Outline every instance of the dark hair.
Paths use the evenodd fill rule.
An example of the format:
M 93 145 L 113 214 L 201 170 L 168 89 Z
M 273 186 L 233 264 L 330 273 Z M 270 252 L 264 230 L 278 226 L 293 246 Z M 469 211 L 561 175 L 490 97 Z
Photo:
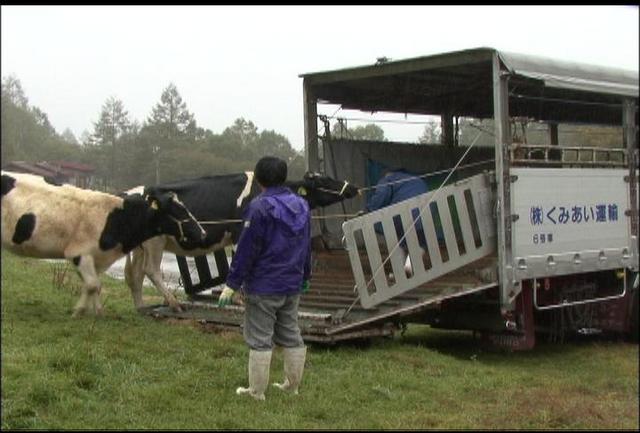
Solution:
M 279 158 L 271 156 L 266 156 L 259 160 L 256 165 L 254 171 L 257 181 L 264 187 L 269 187 L 278 186 L 284 183 L 287 177 L 287 165 L 285 161 Z

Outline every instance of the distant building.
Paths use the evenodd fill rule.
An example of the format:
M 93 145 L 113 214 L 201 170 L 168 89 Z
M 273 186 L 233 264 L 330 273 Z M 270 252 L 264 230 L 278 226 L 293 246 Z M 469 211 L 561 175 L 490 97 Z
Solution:
M 68 183 L 83 188 L 94 188 L 98 186 L 95 174 L 95 167 L 86 164 L 67 161 L 50 161 L 45 163 L 54 168 L 61 173 L 68 177 Z
M 49 178 L 57 182 L 70 184 L 81 188 L 94 189 L 98 187 L 97 180 L 95 174 L 95 168 L 89 165 L 75 162 L 65 161 L 44 161 L 35 163 L 20 161 L 13 161 L 6 164 L 3 168 L 5 170 L 17 172 L 34 174 Z

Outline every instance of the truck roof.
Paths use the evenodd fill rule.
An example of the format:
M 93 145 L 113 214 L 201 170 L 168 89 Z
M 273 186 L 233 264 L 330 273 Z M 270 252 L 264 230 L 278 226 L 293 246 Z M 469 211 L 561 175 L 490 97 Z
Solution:
M 494 55 L 498 58 L 503 68 L 510 76 L 512 91 L 511 112 L 515 115 L 532 117 L 540 120 L 614 124 L 618 124 L 621 114 L 621 102 L 623 98 L 639 99 L 639 72 L 502 51 L 485 47 L 394 61 L 379 58 L 376 64 L 300 75 L 319 101 L 341 105 L 345 109 L 439 115 L 445 113 L 462 116 L 488 118 L 493 116 L 492 89 Z M 612 105 L 609 109 L 595 111 L 587 107 L 591 104 L 602 106 Z M 578 102 L 569 109 L 564 105 L 568 101 Z

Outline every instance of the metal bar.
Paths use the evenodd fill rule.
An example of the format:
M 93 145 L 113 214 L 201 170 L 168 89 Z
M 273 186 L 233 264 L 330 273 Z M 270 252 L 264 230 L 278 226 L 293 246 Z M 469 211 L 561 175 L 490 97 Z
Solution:
M 374 224 L 373 224 L 363 227 L 363 233 L 371 271 L 374 284 L 374 292 L 381 289 L 387 288 L 386 277 L 382 268 L 382 260 L 376 233 L 374 230 Z M 367 293 L 361 295 L 367 295 L 371 288 L 367 286 L 362 287 Z M 371 283 L 368 280 L 366 284 Z M 362 296 L 362 300 L 366 297 Z
M 322 342 L 326 343 L 329 342 L 333 343 L 344 340 L 355 338 L 371 337 L 392 335 L 396 331 L 396 327 L 384 326 L 386 327 L 368 329 L 335 335 L 327 335 L 325 330 L 320 330 L 315 334 L 311 334 L 310 331 L 303 330 L 303 335 L 304 341 L 317 342 Z
M 317 125 L 317 99 L 306 77 L 303 81 L 303 98 L 304 120 L 305 154 L 305 163 L 307 171 L 319 171 L 319 155 L 318 148 Z
M 466 199 L 464 193 L 465 189 L 460 189 L 454 194 L 459 220 L 461 232 L 465 249 L 465 254 L 469 254 L 471 251 L 476 249 L 471 224 L 471 218 L 468 212 Z
M 422 215 L 421 222 L 423 226 L 423 231 L 427 243 L 428 251 L 432 266 L 431 269 L 437 269 L 443 262 L 439 245 L 431 212 L 430 205 L 425 208 L 425 215 Z M 432 195 L 427 196 L 427 200 L 431 199 Z
M 176 255 L 176 259 L 186 293 L 189 294 L 193 294 L 198 291 L 194 290 L 193 283 L 191 277 L 189 268 L 186 257 Z
M 187 303 L 182 303 L 180 304 L 192 310 L 195 307 L 204 309 L 208 310 L 221 311 L 231 310 L 232 311 L 244 311 L 244 306 L 229 305 L 222 308 L 217 306 L 217 304 L 213 303 L 194 301 Z M 298 313 L 298 317 L 306 319 L 326 320 L 331 318 L 331 314 L 325 313 L 314 313 L 299 311 Z
M 341 326 L 328 330 L 326 334 L 334 334 L 349 329 L 386 318 L 401 314 L 404 315 L 414 312 L 432 304 L 439 302 L 446 299 L 451 299 L 462 296 L 482 291 L 495 286 L 495 284 L 486 284 L 488 285 L 479 286 L 468 289 L 464 289 L 457 293 L 450 293 L 440 294 L 423 302 L 404 308 L 399 309 L 370 317 L 364 320 Z
M 566 160 L 560 161 L 548 160 L 522 159 L 512 159 L 512 164 L 523 163 L 534 165 L 553 165 L 569 167 L 614 167 L 612 168 L 621 167 L 628 167 L 624 162 L 606 161 L 599 161 L 595 162 L 591 161 L 574 161 Z
M 447 199 L 447 195 L 440 196 L 437 201 L 441 224 L 445 239 L 449 262 L 453 261 L 455 257 L 459 256 L 457 247 L 457 243 L 453 229 L 453 225 L 452 218 Z
M 325 291 L 310 291 L 305 293 L 301 300 L 301 304 L 307 301 L 319 301 L 340 302 L 349 304 L 357 298 L 351 293 L 344 293 L 342 294 L 328 293 Z
M 517 293 L 513 285 L 512 270 L 511 228 L 510 183 L 509 156 L 508 152 L 510 145 L 508 93 L 508 73 L 503 73 L 499 56 L 494 53 L 493 64 L 493 91 L 495 138 L 496 182 L 497 189 L 496 198 L 498 262 L 500 291 L 500 301 L 502 310 L 512 311 L 516 308 L 514 300 Z
M 498 56 L 494 49 L 479 48 L 451 53 L 447 53 L 418 58 L 395 61 L 373 67 L 369 66 L 356 67 L 345 70 L 340 70 L 306 74 L 300 75 L 307 81 L 314 84 L 324 84 L 339 81 L 345 81 L 409 73 L 417 71 L 422 71 L 426 69 L 435 69 L 480 62 L 488 62 L 492 56 Z
M 382 222 L 387 249 L 387 251 L 390 256 L 390 260 L 395 278 L 396 283 L 404 284 L 407 279 L 404 270 L 404 263 L 401 262 L 401 247 L 398 243 L 398 239 L 392 218 L 384 218 Z
M 360 254 L 359 249 L 355 237 L 355 231 L 345 230 L 345 226 L 349 221 L 345 221 L 342 226 L 342 230 L 344 234 L 342 240 L 344 249 L 347 251 L 352 268 L 352 271 L 356 287 L 365 287 L 367 283 L 364 273 L 364 270 L 362 264 L 362 257 Z M 347 247 L 348 244 L 352 247 Z M 363 236 L 364 238 L 364 234 L 361 230 Z
M 474 199 L 474 203 L 476 212 L 476 217 L 479 227 L 481 243 L 483 247 L 487 245 L 495 235 L 496 226 L 493 214 L 495 207 L 495 197 L 489 187 L 477 191 L 472 188 L 472 195 Z M 486 185 L 490 182 L 486 179 Z M 491 177 L 487 174 L 487 178 Z
M 301 302 L 300 305 L 301 308 L 315 308 L 335 310 L 345 309 L 349 307 L 351 303 L 341 302 L 337 301 L 333 302 L 329 299 L 324 300 L 314 301 L 309 301 Z M 360 311 L 365 312 L 370 314 L 372 311 L 376 311 L 377 307 L 375 307 L 372 309 L 366 309 L 363 307 L 356 305 L 351 308 L 355 311 Z M 396 301 L 395 304 L 399 304 Z
M 600 152 L 617 153 L 621 153 L 626 154 L 627 150 L 623 148 L 608 148 L 593 146 L 565 146 L 555 147 L 554 145 L 542 144 L 534 144 L 516 143 L 511 146 L 512 149 L 517 149 L 521 148 L 526 149 L 562 150 L 567 151 L 593 151 Z
M 453 115 L 450 111 L 441 115 L 442 134 L 441 137 L 441 144 L 450 146 L 451 148 L 454 144 L 454 138 Z
M 534 305 L 536 309 L 541 311 L 545 310 L 561 308 L 590 303 L 605 301 L 610 300 L 619 299 L 625 296 L 627 291 L 626 274 L 627 271 L 625 267 L 624 271 L 625 271 L 623 290 L 621 294 L 591 299 L 571 302 L 563 302 L 559 304 L 539 306 L 537 303 L 537 279 L 535 278 L 533 279 Z
M 626 142 L 628 153 L 629 181 L 629 196 L 631 215 L 631 222 L 630 227 L 631 231 L 631 235 L 636 237 L 635 243 L 636 264 L 638 259 L 637 252 L 637 241 L 639 233 L 638 222 L 638 204 L 637 200 L 638 194 L 638 180 L 636 174 L 636 170 L 638 170 L 637 130 L 637 125 L 635 124 L 636 112 L 636 107 L 633 99 L 625 99 L 623 105 L 623 122 L 624 138 Z
M 510 146 L 510 153 L 514 162 L 547 163 L 560 163 L 561 161 L 552 160 L 548 158 L 548 153 L 553 150 L 560 152 L 562 156 L 561 160 L 571 164 L 592 164 L 607 165 L 607 163 L 613 165 L 626 166 L 625 162 L 628 158 L 629 150 L 622 148 L 605 148 L 590 146 L 560 146 L 540 144 L 518 144 Z M 533 159 L 529 157 L 525 158 L 516 158 L 515 156 L 517 149 L 545 150 L 545 160 Z M 579 157 L 582 152 L 590 152 L 591 160 L 585 161 L 581 161 Z M 571 161 L 566 158 L 567 152 L 576 152 L 576 161 Z M 596 157 L 598 153 L 606 155 L 607 161 L 596 161 Z M 621 162 L 611 161 L 612 154 L 619 154 L 622 160 Z M 531 151 L 525 154 L 530 155 Z
M 424 263 L 421 255 L 418 257 L 418 253 L 422 251 L 422 247 L 420 247 L 416 231 L 419 223 L 417 220 L 414 227 L 414 219 L 410 209 L 401 213 L 402 226 L 407 228 L 405 231 L 405 238 L 409 250 L 409 254 L 414 274 L 418 273 L 422 274 L 424 269 Z M 422 214 L 420 219 L 422 220 Z

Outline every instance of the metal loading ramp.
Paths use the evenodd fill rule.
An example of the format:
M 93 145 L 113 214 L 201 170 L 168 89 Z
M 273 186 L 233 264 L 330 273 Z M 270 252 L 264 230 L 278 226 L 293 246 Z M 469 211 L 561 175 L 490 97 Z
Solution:
M 354 288 L 355 282 L 348 259 L 348 252 L 341 250 L 327 250 L 316 253 L 316 265 L 310 291 L 302 296 L 300 306 L 300 322 L 305 339 L 312 341 L 332 341 L 377 335 L 387 335 L 393 333 L 402 319 L 429 308 L 435 308 L 440 301 L 481 291 L 497 285 L 497 281 L 491 278 L 496 272 L 484 272 L 495 265 L 495 257 L 484 257 L 464 267 L 454 274 L 445 275 L 407 291 L 373 307 L 366 308 L 361 305 L 358 293 Z M 303 315 L 311 313 L 328 315 L 324 323 L 306 321 Z
M 439 189 L 401 202 L 347 221 L 343 225 L 345 248 L 348 252 L 351 265 L 362 308 L 371 308 L 491 254 L 495 251 L 495 229 L 492 216 L 492 194 L 488 174 L 480 174 Z M 400 244 L 408 251 L 413 273 L 406 273 L 403 249 Z

